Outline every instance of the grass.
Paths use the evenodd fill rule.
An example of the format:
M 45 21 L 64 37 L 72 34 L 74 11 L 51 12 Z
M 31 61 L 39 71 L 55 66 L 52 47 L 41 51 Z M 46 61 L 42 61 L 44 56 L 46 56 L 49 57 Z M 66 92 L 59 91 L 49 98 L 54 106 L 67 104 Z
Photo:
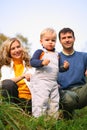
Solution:
M 42 116 L 38 118 L 36 118 L 32 116 L 31 116 L 24 111 L 18 106 L 15 104 L 8 103 L 6 102 L 2 102 L 2 97 L 0 97 L 0 130 L 86 130 L 87 128 L 87 107 L 83 107 L 85 108 L 79 110 L 75 110 L 75 113 L 72 120 L 60 119 L 62 120 L 55 120 L 54 118 L 45 116 Z

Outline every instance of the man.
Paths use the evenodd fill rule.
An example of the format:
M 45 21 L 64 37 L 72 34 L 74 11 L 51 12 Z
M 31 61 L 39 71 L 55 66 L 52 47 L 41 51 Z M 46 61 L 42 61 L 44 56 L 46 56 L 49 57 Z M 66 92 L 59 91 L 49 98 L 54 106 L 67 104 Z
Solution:
M 71 115 L 74 109 L 79 109 L 87 105 L 87 85 L 86 81 L 87 71 L 86 72 L 87 66 L 87 53 L 83 52 L 79 52 L 75 51 L 73 46 L 74 46 L 75 39 L 74 32 L 72 29 L 68 28 L 63 28 L 59 33 L 59 40 L 63 48 L 62 52 L 60 52 L 60 63 L 63 62 L 65 61 L 63 60 L 67 60 L 70 64 L 69 71 L 68 69 L 65 73 L 61 73 L 61 71 L 58 75 L 58 82 L 60 85 L 60 108 L 64 110 L 64 113 L 66 117 L 66 115 L 65 113 L 70 113 Z

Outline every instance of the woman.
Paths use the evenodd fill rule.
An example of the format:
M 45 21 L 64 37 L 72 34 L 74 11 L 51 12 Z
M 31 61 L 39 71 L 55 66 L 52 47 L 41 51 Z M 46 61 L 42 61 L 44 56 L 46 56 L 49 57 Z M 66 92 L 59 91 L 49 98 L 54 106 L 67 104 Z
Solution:
M 31 69 L 30 64 L 29 62 L 30 58 L 28 54 L 21 44 L 19 40 L 16 38 L 10 38 L 12 39 L 7 39 L 2 45 L 0 49 L 0 63 L 1 73 L 2 89 L 2 95 L 5 99 L 6 100 L 15 103 L 24 104 L 23 109 L 25 109 L 26 107 L 24 106 L 27 106 L 27 110 L 31 112 L 31 94 L 29 88 L 28 89 L 31 74 L 33 73 L 33 69 Z

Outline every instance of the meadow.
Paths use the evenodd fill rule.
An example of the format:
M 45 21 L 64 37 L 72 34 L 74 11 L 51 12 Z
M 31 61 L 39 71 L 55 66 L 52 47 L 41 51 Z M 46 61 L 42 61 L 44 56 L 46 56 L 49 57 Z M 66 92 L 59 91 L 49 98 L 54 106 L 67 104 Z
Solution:
M 87 130 L 87 107 L 83 107 L 85 108 L 79 110 L 75 110 L 75 115 L 74 113 L 73 119 L 71 119 L 67 120 L 63 118 L 59 120 L 55 120 L 54 118 L 45 116 L 42 116 L 38 118 L 36 118 L 28 114 L 24 111 L 18 106 L 17 105 L 5 102 L 2 102 L 2 98 L 1 96 L 0 103 L 0 130 Z

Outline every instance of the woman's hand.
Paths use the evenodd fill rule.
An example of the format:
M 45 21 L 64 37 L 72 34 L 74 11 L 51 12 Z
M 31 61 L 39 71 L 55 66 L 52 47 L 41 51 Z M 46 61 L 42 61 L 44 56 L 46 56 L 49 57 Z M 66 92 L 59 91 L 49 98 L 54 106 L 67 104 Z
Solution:
M 27 81 L 30 81 L 31 74 L 30 73 L 26 73 L 22 76 L 24 76 L 24 79 L 25 77 Z

